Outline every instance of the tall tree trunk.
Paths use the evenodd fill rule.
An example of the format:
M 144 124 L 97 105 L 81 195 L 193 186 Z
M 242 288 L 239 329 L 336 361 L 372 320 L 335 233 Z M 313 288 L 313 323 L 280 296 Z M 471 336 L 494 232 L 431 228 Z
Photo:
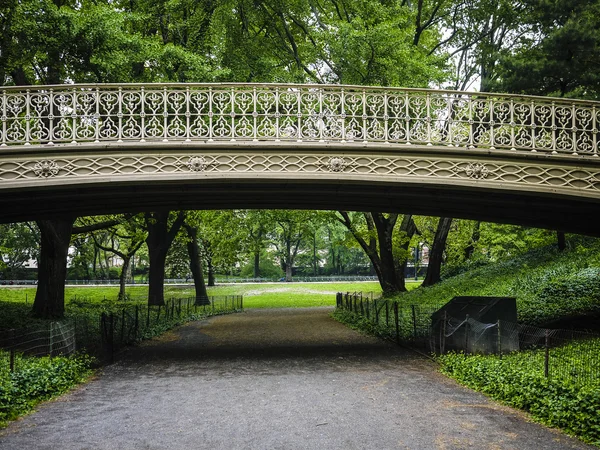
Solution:
M 400 245 L 401 249 L 406 253 L 408 253 L 408 249 L 410 245 L 410 242 L 415 233 L 419 233 L 418 232 L 416 225 L 411 215 L 404 215 L 404 216 L 399 229 L 399 232 L 405 234 L 405 239 Z M 406 280 L 405 275 L 408 259 L 407 258 L 399 264 L 397 277 L 398 276 L 400 286 L 404 287 L 404 290 L 406 290 Z M 415 274 L 417 269 L 415 265 Z
M 465 249 L 464 254 L 465 260 L 470 259 L 474 252 L 475 246 L 479 240 L 481 234 L 480 230 L 481 222 L 477 221 L 474 226 L 474 227 L 470 241 L 468 245 Z
M 160 306 L 164 305 L 164 285 L 166 258 L 169 249 L 174 239 L 182 225 L 185 218 L 184 212 L 180 211 L 176 219 L 169 229 L 168 221 L 170 212 L 146 213 L 146 224 L 148 231 L 148 235 L 146 241 L 148 248 L 150 266 L 149 269 L 149 280 L 148 305 L 153 305 Z
M 383 282 L 382 287 L 384 293 L 406 292 L 406 288 L 404 282 L 404 277 L 400 278 L 397 271 L 393 253 L 393 232 L 398 216 L 397 214 L 390 214 L 387 218 L 381 213 L 372 213 L 371 215 L 377 231 L 379 246 L 379 260 L 380 268 L 379 272 L 381 273 Z
M 425 286 L 430 286 L 437 283 L 441 280 L 441 265 L 448 235 L 452 222 L 453 218 L 440 218 L 434 239 L 434 242 L 429 253 L 429 263 L 426 275 L 422 285 Z
M 254 278 L 259 278 L 260 276 L 260 251 L 255 251 L 254 254 L 254 267 L 253 274 Z
M 119 281 L 119 290 L 118 299 L 122 301 L 126 300 L 126 284 L 128 276 L 128 272 L 130 272 L 130 268 L 131 256 L 123 255 L 122 253 L 121 257 L 123 261 Z
M 566 240 L 565 233 L 560 231 L 557 231 L 557 244 L 559 251 L 563 251 L 566 250 Z
M 208 282 L 208 287 L 214 287 L 216 284 L 214 267 L 212 263 L 212 257 L 209 253 L 207 256 L 207 262 Z
M 370 237 L 368 244 L 363 238 L 355 229 L 347 212 L 339 211 L 343 219 L 341 221 L 353 235 L 370 260 L 377 276 L 384 295 L 389 296 L 399 292 L 407 291 L 403 281 L 403 277 L 399 279 L 393 255 L 393 232 L 398 216 L 397 214 L 390 214 L 387 218 L 381 213 L 364 213 Z M 376 230 L 377 239 L 376 241 L 373 235 Z
M 38 283 L 32 311 L 34 316 L 42 318 L 62 318 L 64 314 L 64 300 L 65 282 L 67 270 L 67 258 L 74 221 L 74 217 L 66 216 L 54 219 L 37 221 L 41 236 L 40 262 L 38 269 Z
M 209 304 L 208 295 L 202 269 L 202 265 L 200 251 L 197 234 L 197 229 L 187 224 L 183 224 L 190 239 L 187 243 L 187 248 L 190 261 L 190 270 L 194 279 L 195 291 L 195 301 L 197 305 L 202 305 Z
M 293 281 L 292 265 L 290 261 L 290 256 L 289 254 L 286 258 L 285 269 L 285 276 L 286 282 L 290 282 Z
M 318 273 L 318 268 L 317 253 L 316 244 L 317 246 L 316 237 L 316 231 L 313 237 L 313 276 L 317 277 Z

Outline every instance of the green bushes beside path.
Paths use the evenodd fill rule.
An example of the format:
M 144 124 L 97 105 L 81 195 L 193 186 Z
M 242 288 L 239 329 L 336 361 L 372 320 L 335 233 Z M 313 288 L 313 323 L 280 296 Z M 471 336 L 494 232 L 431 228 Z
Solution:
M 580 237 L 570 241 L 571 248 L 561 253 L 552 246 L 536 249 L 513 259 L 485 265 L 446 279 L 440 284 L 402 294 L 396 298 L 400 303 L 422 305 L 438 305 L 443 304 L 455 296 L 508 296 L 517 298 L 518 322 L 532 325 L 543 325 L 561 319 L 586 315 L 600 315 L 600 240 Z
M 543 369 L 538 369 L 544 365 L 538 365 L 537 371 L 528 359 L 537 357 L 543 359 L 543 355 L 536 355 L 531 352 L 509 354 L 501 358 L 495 355 L 468 355 L 452 353 L 436 357 L 442 365 L 442 372 L 455 379 L 464 385 L 487 395 L 508 405 L 527 411 L 536 419 L 550 426 L 557 427 L 586 441 L 600 447 L 600 384 L 577 386 L 559 377 L 545 377 Z M 543 353 L 542 349 L 537 353 Z
M 68 357 L 41 357 L 43 358 L 17 356 L 15 362 L 15 371 L 11 373 L 9 365 L 9 353 L 0 350 L 0 427 L 6 426 L 7 422 L 31 411 L 38 403 L 55 397 L 69 390 L 89 377 L 92 373 L 91 368 L 92 359 L 85 355 L 76 355 Z

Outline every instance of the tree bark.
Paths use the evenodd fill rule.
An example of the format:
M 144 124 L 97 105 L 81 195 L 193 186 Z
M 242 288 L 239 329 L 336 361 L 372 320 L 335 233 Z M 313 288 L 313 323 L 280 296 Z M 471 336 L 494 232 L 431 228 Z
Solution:
M 190 270 L 194 279 L 195 291 L 195 301 L 196 305 L 204 305 L 209 304 L 208 295 L 202 269 L 202 266 L 199 243 L 198 245 L 197 229 L 187 224 L 183 224 L 190 239 L 187 243 L 187 248 L 190 260 Z
M 216 284 L 215 274 L 214 267 L 212 263 L 212 257 L 209 255 L 207 255 L 207 262 L 208 282 L 208 286 L 213 288 Z
M 41 236 L 40 263 L 38 269 L 38 283 L 32 311 L 34 316 L 42 318 L 64 318 L 64 296 L 67 267 L 67 258 L 74 221 L 74 217 L 66 216 L 54 219 L 37 221 Z
M 399 232 L 404 232 L 406 236 L 405 241 L 401 243 L 401 247 L 407 254 L 411 239 L 414 235 L 419 233 L 417 229 L 416 225 L 411 215 L 404 215 L 404 216 L 399 229 Z M 405 273 L 407 265 L 408 259 L 407 257 L 403 262 L 399 265 L 397 273 L 398 273 L 399 285 L 403 287 L 406 291 L 406 284 Z M 415 265 L 415 274 L 417 269 Z
M 260 276 L 260 252 L 255 250 L 254 255 L 254 267 L 253 274 L 254 278 L 259 278 Z
M 146 224 L 148 231 L 148 235 L 146 241 L 148 247 L 150 267 L 149 268 L 149 282 L 148 305 L 161 306 L 165 304 L 164 299 L 164 284 L 166 257 L 169 249 L 183 223 L 185 216 L 184 212 L 180 211 L 177 217 L 169 229 L 168 221 L 170 212 L 146 213 Z
M 340 211 L 342 218 L 341 222 L 347 227 L 369 258 L 377 276 L 383 292 L 384 296 L 389 296 L 397 293 L 406 291 L 404 280 L 404 275 L 400 277 L 394 260 L 393 251 L 393 232 L 398 216 L 397 214 L 390 214 L 387 218 L 381 213 L 364 213 L 370 237 L 368 243 L 357 232 L 354 228 L 348 213 L 344 211 Z M 411 216 L 405 216 L 406 224 L 406 230 L 410 231 L 410 222 L 414 226 Z M 372 235 L 376 231 L 377 239 Z
M 470 259 L 474 252 L 475 246 L 479 240 L 481 235 L 480 228 L 481 222 L 478 220 L 475 224 L 470 241 L 468 245 L 465 249 L 464 254 L 465 260 Z
M 429 262 L 427 272 L 424 280 L 421 286 L 430 286 L 438 283 L 441 279 L 441 265 L 448 235 L 452 222 L 453 218 L 440 218 L 434 239 L 434 242 L 429 254 Z
M 119 300 L 124 301 L 126 298 L 126 284 L 128 271 L 130 266 L 131 256 L 125 256 L 121 255 L 123 262 L 119 280 L 119 285 L 120 285 L 118 297 Z
M 560 231 L 557 231 L 557 244 L 559 251 L 563 251 L 566 250 L 566 240 L 565 233 Z

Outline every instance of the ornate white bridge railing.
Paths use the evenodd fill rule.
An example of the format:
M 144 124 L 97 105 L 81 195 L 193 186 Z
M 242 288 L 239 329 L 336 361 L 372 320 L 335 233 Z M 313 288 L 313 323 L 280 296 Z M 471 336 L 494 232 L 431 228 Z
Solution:
M 581 101 L 551 98 L 448 91 L 327 85 L 225 84 L 133 84 L 129 85 L 81 85 L 14 87 L 0 88 L 0 145 L 143 141 L 291 141 L 314 142 L 359 142 L 453 146 L 598 156 L 600 112 L 600 102 Z

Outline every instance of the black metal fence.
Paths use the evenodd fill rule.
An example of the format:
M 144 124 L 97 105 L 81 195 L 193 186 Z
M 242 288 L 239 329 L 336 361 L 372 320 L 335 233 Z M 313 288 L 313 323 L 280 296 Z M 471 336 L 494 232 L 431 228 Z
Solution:
M 371 293 L 354 292 L 356 293 L 338 293 L 336 297 L 337 308 L 351 312 L 365 319 L 373 332 L 381 337 L 393 339 L 398 343 L 407 342 L 420 347 L 428 348 L 431 331 L 431 315 L 440 308 L 430 305 L 425 306 L 419 305 L 407 305 L 381 298 L 377 298 Z
M 168 299 L 163 306 L 150 306 L 140 303 L 130 303 L 109 312 L 80 314 L 59 322 L 52 322 L 39 326 L 22 329 L 5 330 L 0 333 L 0 365 L 14 371 L 21 357 L 34 356 L 49 356 L 68 355 L 78 350 L 84 351 L 106 362 L 113 362 L 115 351 L 136 341 L 157 335 L 185 321 L 196 320 L 211 316 L 236 312 L 243 310 L 243 296 L 216 296 L 197 298 L 193 297 Z
M 76 349 L 76 330 L 73 322 L 50 322 L 42 326 L 25 328 L 17 330 L 15 329 L 0 331 L 0 348 L 5 350 L 0 353 L 0 357 L 6 360 L 1 362 L 4 367 L 8 366 L 11 372 L 15 370 L 16 362 L 21 355 L 30 356 L 46 356 L 67 355 L 73 353 Z
M 103 355 L 106 361 L 110 362 L 114 361 L 114 355 L 117 350 L 138 340 L 151 337 L 160 333 L 185 320 L 195 320 L 211 316 L 231 313 L 243 310 L 243 296 L 233 295 L 229 296 L 175 298 L 166 301 L 164 306 L 151 306 L 136 304 L 122 309 L 116 312 L 102 313 L 100 320 L 100 329 L 102 340 Z
M 483 323 L 469 317 L 460 319 L 446 315 L 440 317 L 436 322 L 432 321 L 432 315 L 444 305 L 407 305 L 358 293 L 337 293 L 337 308 L 352 313 L 376 334 L 383 337 L 437 354 L 453 351 L 469 354 L 493 354 L 508 361 L 512 368 L 542 374 L 546 377 L 567 380 L 571 383 L 582 385 L 600 382 L 600 335 L 580 331 L 548 329 L 504 321 L 498 321 L 494 323 Z

